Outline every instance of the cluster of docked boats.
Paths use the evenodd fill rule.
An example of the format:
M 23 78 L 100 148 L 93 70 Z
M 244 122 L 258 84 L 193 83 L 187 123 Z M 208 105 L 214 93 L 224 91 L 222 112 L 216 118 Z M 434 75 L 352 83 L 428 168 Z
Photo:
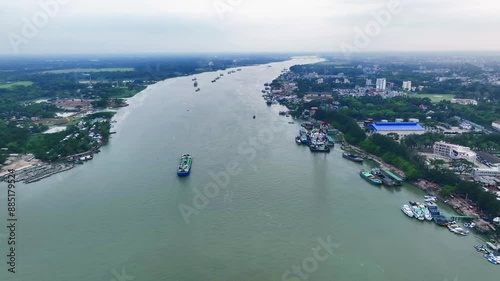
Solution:
M 425 220 L 431 221 L 432 219 L 437 224 L 442 226 L 446 226 L 450 232 L 460 235 L 465 236 L 469 235 L 469 231 L 463 228 L 454 221 L 446 218 L 439 210 L 435 202 L 438 199 L 434 196 L 425 196 L 425 200 L 423 204 L 417 202 L 411 201 L 401 207 L 401 211 L 409 217 L 417 218 L 417 219 L 422 221 Z M 464 227 L 471 227 L 471 224 L 464 224 Z
M 464 236 L 465 236 L 469 235 L 469 231 L 464 229 L 458 225 L 454 223 L 448 225 L 448 230 L 449 228 L 450 232 Z
M 360 176 L 368 182 L 375 185 L 382 185 L 382 184 L 388 187 L 397 186 L 403 185 L 402 184 L 401 180 L 387 170 L 383 170 L 376 168 L 372 168 L 371 172 L 363 170 L 360 171 Z M 345 152 L 342 157 L 350 159 L 348 157 Z M 349 157 L 353 157 L 352 154 Z M 362 157 L 361 160 L 362 162 Z
M 417 219 L 421 221 L 428 220 L 426 221 L 431 221 L 432 217 L 431 213 L 425 204 L 421 204 L 417 202 L 410 202 L 410 205 L 406 204 L 401 207 L 402 212 L 406 214 L 408 217 L 412 217 Z
M 311 152 L 330 152 L 330 149 L 334 147 L 334 143 L 332 138 L 328 136 L 328 123 L 321 123 L 320 128 L 318 129 L 313 129 L 309 131 L 304 128 L 300 128 L 298 137 L 297 135 L 295 139 L 297 144 L 308 145 Z
M 485 258 L 491 263 L 496 265 L 500 264 L 500 256 L 495 256 L 494 253 L 490 252 L 485 245 L 475 245 L 474 248 L 479 252 L 483 253 Z

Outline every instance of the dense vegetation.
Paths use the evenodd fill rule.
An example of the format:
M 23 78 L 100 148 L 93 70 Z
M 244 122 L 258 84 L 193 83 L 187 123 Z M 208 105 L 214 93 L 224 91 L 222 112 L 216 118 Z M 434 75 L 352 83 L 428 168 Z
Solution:
M 49 127 L 35 124 L 30 118 L 54 118 L 57 112 L 63 111 L 50 102 L 58 98 L 91 99 L 94 107 L 108 107 L 111 101 L 120 106 L 123 98 L 131 97 L 153 82 L 167 78 L 197 73 L 205 71 L 225 69 L 229 67 L 242 66 L 280 61 L 288 58 L 287 56 L 269 55 L 233 55 L 211 56 L 193 55 L 189 56 L 97 57 L 92 58 L 80 56 L 16 58 L 4 58 L 0 60 L 0 149 L 0 163 L 4 163 L 8 153 L 34 153 L 37 158 L 44 160 L 55 160 L 65 156 L 86 151 L 95 146 L 95 141 L 83 134 L 61 143 L 67 135 L 76 134 L 78 130 L 71 122 L 66 131 L 53 134 L 39 134 Z M 97 125 L 96 129 L 106 140 L 109 135 L 109 121 Z M 39 99 L 48 99 L 49 102 L 35 103 Z M 86 81 L 94 82 L 91 86 Z
M 486 213 L 495 216 L 500 215 L 500 203 L 492 193 L 483 191 L 482 186 L 476 183 L 462 180 L 457 174 L 448 168 L 437 165 L 430 166 L 426 163 L 425 158 L 420 155 L 411 147 L 406 144 L 417 144 L 421 140 L 426 140 L 423 144 L 428 144 L 427 140 L 434 135 L 412 136 L 407 137 L 409 141 L 397 142 L 393 137 L 376 134 L 366 138 L 364 131 L 359 126 L 355 120 L 344 113 L 340 112 L 319 110 L 314 117 L 329 122 L 345 134 L 346 140 L 352 144 L 356 144 L 369 153 L 373 154 L 380 157 L 386 162 L 400 168 L 404 171 L 407 180 L 412 181 L 422 178 L 435 182 L 445 188 L 441 190 L 442 196 L 448 196 L 453 193 L 476 202 L 477 206 Z M 479 141 L 470 136 L 455 136 L 454 138 L 471 141 Z M 498 138 L 498 135 L 494 136 L 490 135 L 481 135 L 481 138 Z M 458 165 L 463 165 L 463 163 L 455 163 Z

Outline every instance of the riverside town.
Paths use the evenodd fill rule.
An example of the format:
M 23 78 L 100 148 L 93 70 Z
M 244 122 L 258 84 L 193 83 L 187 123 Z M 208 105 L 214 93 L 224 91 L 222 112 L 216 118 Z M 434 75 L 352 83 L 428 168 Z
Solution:
M 500 20 L 500 1 L 328 0 L 293 1 L 275 0 L 106 1 L 28 0 L 1 3 L 0 76 L 0 187 L 0 281 L 159 281 L 280 281 L 388 281 L 455 280 L 500 281 Z

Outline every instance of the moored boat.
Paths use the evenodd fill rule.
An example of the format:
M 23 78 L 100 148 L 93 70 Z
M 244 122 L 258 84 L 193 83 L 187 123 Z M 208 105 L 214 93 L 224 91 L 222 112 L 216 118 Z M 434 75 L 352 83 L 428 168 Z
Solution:
M 355 154 L 344 152 L 343 154 L 342 152 L 342 157 L 345 158 L 354 162 L 358 162 L 359 163 L 363 162 L 363 158 L 360 157 L 356 154 Z
M 373 168 L 372 170 L 372 174 L 381 179 L 383 184 L 384 185 L 390 187 L 395 185 L 395 182 L 390 178 L 382 173 L 380 169 L 376 168 Z
M 381 185 L 382 183 L 382 181 L 370 173 L 363 170 L 360 171 L 360 176 L 368 182 L 375 185 Z
M 394 181 L 394 185 L 397 186 L 401 186 L 403 180 L 399 177 L 393 173 L 389 170 L 382 170 L 383 174 L 390 178 Z
M 310 146 L 309 147 L 311 152 L 330 152 L 330 148 L 329 146 L 324 144 L 320 145 L 310 144 Z
M 426 206 L 422 205 L 420 206 L 424 213 L 424 218 L 429 221 L 432 220 L 432 216 L 430 212 Z
M 183 154 L 181 157 L 179 165 L 177 171 L 177 175 L 181 177 L 189 176 L 191 168 L 192 164 L 192 156 L 189 154 Z
M 485 256 L 485 257 L 490 263 L 498 265 L 499 263 L 500 265 L 500 256 L 495 256 L 495 255 L 491 253 L 483 255 Z
M 409 217 L 413 217 L 414 215 L 409 206 L 405 204 L 405 205 L 402 206 L 401 209 L 403 212 L 404 213 Z
M 411 207 L 413 214 L 414 212 L 414 217 L 418 219 L 419 220 L 423 221 L 425 219 L 423 211 L 421 210 L 419 206 L 413 206 Z
M 463 229 L 459 226 L 455 224 L 450 224 L 449 226 L 448 224 L 448 229 L 452 232 L 460 235 L 465 236 L 469 235 L 469 231 Z

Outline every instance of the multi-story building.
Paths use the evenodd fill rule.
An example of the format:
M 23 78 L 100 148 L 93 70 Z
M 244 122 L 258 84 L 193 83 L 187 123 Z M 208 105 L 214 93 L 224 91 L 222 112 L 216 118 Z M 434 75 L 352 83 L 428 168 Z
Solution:
M 465 147 L 444 142 L 440 141 L 441 142 L 435 142 L 433 148 L 433 154 L 441 156 L 451 159 L 464 159 L 475 164 L 477 155 L 469 147 Z
M 454 103 L 464 105 L 476 105 L 478 104 L 476 100 L 472 99 L 453 99 L 452 98 L 451 103 Z
M 386 79 L 384 78 L 380 78 L 376 80 L 376 90 L 378 91 L 382 91 L 386 90 Z
M 410 91 L 412 89 L 411 82 L 412 81 L 403 81 L 403 83 L 402 87 L 405 91 L 406 90 Z
M 500 175 L 500 167 L 495 167 L 491 168 L 474 168 L 472 172 L 472 176 L 479 177 L 477 176 L 482 176 L 499 177 Z

